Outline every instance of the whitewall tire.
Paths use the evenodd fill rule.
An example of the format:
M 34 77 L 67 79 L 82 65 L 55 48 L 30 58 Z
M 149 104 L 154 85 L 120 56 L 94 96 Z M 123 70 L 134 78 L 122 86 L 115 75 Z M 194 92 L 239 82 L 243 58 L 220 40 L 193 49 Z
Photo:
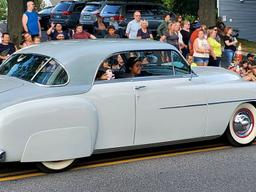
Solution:
M 255 115 L 256 115 L 256 111 L 255 107 L 251 104 L 247 103 L 245 103 L 238 106 L 232 115 L 229 124 L 226 134 L 227 134 L 227 138 L 230 143 L 235 146 L 245 146 L 251 144 L 254 140 L 256 136 L 256 125 L 255 127 L 256 122 Z
M 69 160 L 55 161 L 41 162 L 37 163 L 37 166 L 41 171 L 49 173 L 56 172 L 58 172 L 66 170 L 68 168 L 74 163 L 75 159 L 71 159 Z

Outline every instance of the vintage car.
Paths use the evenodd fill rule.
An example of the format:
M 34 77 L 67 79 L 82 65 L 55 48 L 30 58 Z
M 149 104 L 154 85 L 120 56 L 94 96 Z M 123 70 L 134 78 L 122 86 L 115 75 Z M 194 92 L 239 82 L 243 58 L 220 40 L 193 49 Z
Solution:
M 134 40 L 116 40 L 73 40 L 43 43 L 22 49 L 14 54 L 0 66 L 0 158 L 1 162 L 36 162 L 39 168 L 44 171 L 58 171 L 66 169 L 78 158 L 87 157 L 97 153 L 147 147 L 154 145 L 162 145 L 211 139 L 225 135 L 231 144 L 237 146 L 243 146 L 251 144 L 254 140 L 256 135 L 255 121 L 256 109 L 256 84 L 244 81 L 236 74 L 222 68 L 204 67 L 196 67 L 191 69 L 185 60 L 175 48 L 168 44 L 154 41 Z M 133 72 L 137 70 L 137 74 Z

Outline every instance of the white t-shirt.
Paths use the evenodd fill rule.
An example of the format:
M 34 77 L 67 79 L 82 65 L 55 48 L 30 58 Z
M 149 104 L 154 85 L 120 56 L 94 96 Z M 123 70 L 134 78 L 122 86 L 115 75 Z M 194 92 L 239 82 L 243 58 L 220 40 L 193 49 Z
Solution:
M 131 39 L 137 39 L 137 33 L 140 28 L 141 28 L 140 26 L 140 22 L 138 22 L 134 19 L 135 20 L 130 21 L 127 26 L 126 31 L 127 34 L 129 34 L 128 38 Z
M 207 39 L 200 39 L 198 38 L 194 41 L 197 41 L 198 45 L 198 48 L 203 49 L 207 51 L 208 51 L 210 47 L 208 43 Z M 195 46 L 194 48 L 194 52 L 193 56 L 195 57 L 208 58 L 209 58 L 209 53 L 200 53 L 196 52 Z

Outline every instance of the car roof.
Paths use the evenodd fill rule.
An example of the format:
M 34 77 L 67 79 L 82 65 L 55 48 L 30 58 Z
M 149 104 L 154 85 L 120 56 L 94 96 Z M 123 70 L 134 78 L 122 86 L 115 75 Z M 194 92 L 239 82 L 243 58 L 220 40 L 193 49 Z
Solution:
M 16 52 L 16 54 L 23 53 L 30 53 L 44 55 L 51 57 L 55 59 L 63 65 L 70 75 L 71 79 L 74 84 L 85 81 L 83 82 L 87 83 L 92 81 L 97 69 L 102 62 L 107 58 L 116 53 L 127 51 L 142 50 L 177 50 L 171 44 L 163 43 L 158 41 L 140 40 L 116 39 L 98 39 L 94 40 L 75 40 L 53 41 L 43 43 L 24 48 Z M 87 71 L 89 74 L 86 80 L 81 76 L 84 76 L 84 71 Z
M 93 2 L 87 2 L 86 6 L 87 5 L 90 5 L 95 4 L 99 5 L 105 3 L 101 1 L 100 2 L 96 1 L 91 1 Z

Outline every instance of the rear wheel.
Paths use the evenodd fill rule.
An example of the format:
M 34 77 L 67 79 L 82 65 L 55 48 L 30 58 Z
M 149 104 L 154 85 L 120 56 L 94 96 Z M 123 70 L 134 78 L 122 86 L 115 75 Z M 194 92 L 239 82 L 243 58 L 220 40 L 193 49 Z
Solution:
M 256 134 L 255 119 L 256 111 L 255 107 L 251 104 L 247 103 L 243 104 L 240 104 L 233 114 L 229 123 L 229 126 L 226 132 L 227 138 L 230 143 L 235 146 L 244 146 L 249 145 L 254 141 Z
M 37 163 L 36 165 L 38 168 L 39 169 L 44 172 L 49 173 L 58 172 L 63 171 L 67 169 L 74 163 L 74 159 L 69 159 L 71 160 L 54 161 L 42 162 Z

